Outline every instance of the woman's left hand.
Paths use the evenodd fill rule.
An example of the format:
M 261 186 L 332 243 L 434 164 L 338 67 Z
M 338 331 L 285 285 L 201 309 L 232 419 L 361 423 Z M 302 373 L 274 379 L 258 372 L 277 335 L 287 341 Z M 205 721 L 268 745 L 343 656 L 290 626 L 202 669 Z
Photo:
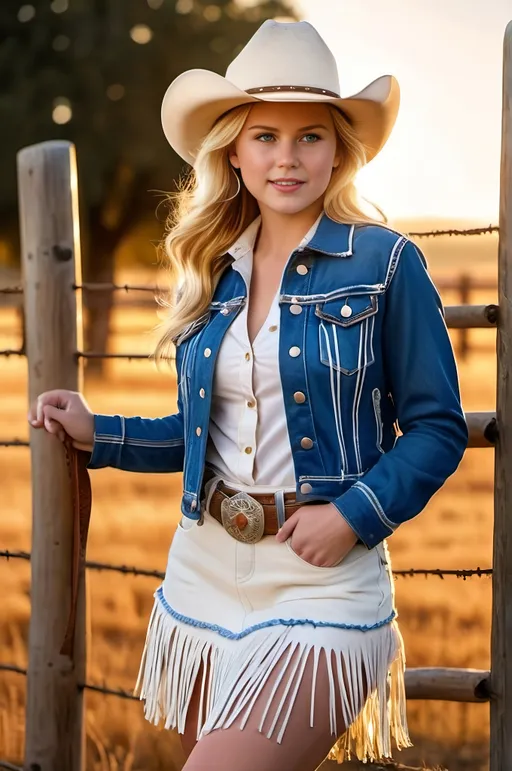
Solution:
M 279 542 L 283 542 L 292 537 L 291 546 L 293 551 L 304 560 L 318 567 L 329 567 L 340 563 L 356 544 L 358 537 L 344 518 L 332 503 L 325 504 L 314 504 L 301 507 L 288 519 L 275 536 Z

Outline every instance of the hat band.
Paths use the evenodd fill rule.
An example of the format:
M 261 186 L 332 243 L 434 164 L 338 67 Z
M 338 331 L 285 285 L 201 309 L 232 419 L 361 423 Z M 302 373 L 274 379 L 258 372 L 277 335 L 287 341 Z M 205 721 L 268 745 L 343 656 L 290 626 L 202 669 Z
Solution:
M 245 88 L 247 94 L 263 93 L 281 91 L 295 91 L 311 93 L 330 96 L 336 98 L 341 98 L 340 95 L 335 92 L 326 89 L 322 89 L 314 87 L 286 85 L 279 86 L 268 86 L 246 89 Z

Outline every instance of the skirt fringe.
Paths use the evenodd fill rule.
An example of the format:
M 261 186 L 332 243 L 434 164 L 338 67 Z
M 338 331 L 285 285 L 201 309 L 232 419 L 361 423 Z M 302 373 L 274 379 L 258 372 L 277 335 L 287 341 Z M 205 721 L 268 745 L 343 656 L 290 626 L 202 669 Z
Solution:
M 310 725 L 314 725 L 315 688 L 322 648 L 326 656 L 321 660 L 328 670 L 330 727 L 334 743 L 328 758 L 341 762 L 354 758 L 364 761 L 373 761 L 391 757 L 391 736 L 398 749 L 411 746 L 407 727 L 404 677 L 405 659 L 402 638 L 395 620 L 379 628 L 366 631 L 336 629 L 336 645 L 316 644 L 309 625 L 262 627 L 243 638 L 235 640 L 224 637 L 200 622 L 197 626 L 174 618 L 156 597 L 152 612 L 139 674 L 135 691 L 145 703 L 145 718 L 152 723 L 183 733 L 192 693 L 202 664 L 199 716 L 197 735 L 198 739 L 215 729 L 230 726 L 238 718 L 242 730 L 266 682 L 276 667 L 280 667 L 260 721 L 259 730 L 269 721 L 265 731 L 269 739 L 277 730 L 276 741 L 281 742 L 302 680 L 309 654 L 313 651 L 313 672 L 311 692 Z M 336 687 L 341 701 L 341 716 L 336 711 Z M 275 696 L 282 681 L 286 684 L 280 700 Z M 364 701 L 365 684 L 370 685 L 370 693 Z

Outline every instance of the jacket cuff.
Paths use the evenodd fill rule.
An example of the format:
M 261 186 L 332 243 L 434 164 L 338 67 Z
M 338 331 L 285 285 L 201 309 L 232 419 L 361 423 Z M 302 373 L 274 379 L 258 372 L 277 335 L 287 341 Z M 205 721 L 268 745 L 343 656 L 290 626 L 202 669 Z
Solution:
M 118 465 L 119 460 L 124 440 L 123 431 L 123 423 L 122 416 L 118 415 L 108 415 L 94 414 L 94 440 L 92 453 L 87 468 L 90 469 L 95 469 Z
M 332 501 L 340 513 L 363 543 L 370 549 L 375 547 L 396 530 L 397 525 L 388 519 L 378 499 L 372 489 L 359 480 L 345 493 Z

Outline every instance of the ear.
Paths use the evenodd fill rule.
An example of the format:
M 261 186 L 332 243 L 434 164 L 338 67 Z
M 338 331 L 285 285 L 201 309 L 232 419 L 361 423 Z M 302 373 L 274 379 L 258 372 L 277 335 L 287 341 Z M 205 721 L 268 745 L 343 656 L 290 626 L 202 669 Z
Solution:
M 237 155 L 235 151 L 231 151 L 228 155 L 229 160 L 231 164 L 234 168 L 240 169 L 240 163 Z

